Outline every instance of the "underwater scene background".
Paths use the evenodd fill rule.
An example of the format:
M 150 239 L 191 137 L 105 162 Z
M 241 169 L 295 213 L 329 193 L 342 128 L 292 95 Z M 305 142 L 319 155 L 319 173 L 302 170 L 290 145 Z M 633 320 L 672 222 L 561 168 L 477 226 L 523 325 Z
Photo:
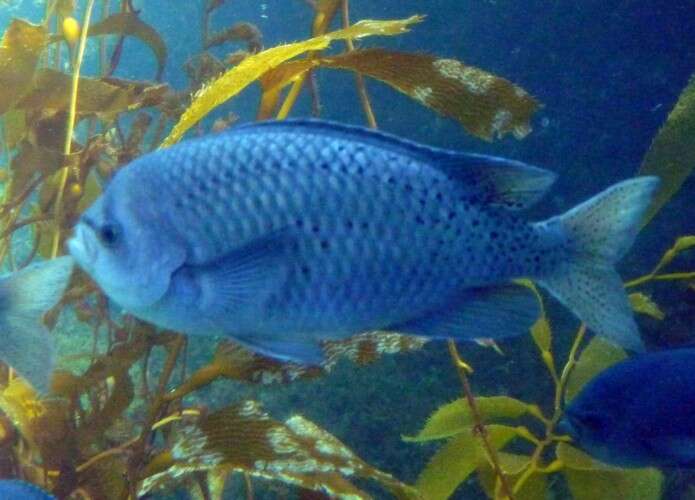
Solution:
M 560 176 L 550 192 L 529 214 L 534 221 L 561 213 L 614 183 L 642 172 L 662 177 L 659 205 L 620 265 L 647 349 L 653 350 L 693 343 L 695 324 L 695 181 L 689 174 L 695 164 L 695 89 L 689 82 L 695 68 L 695 1 L 581 1 L 355 0 L 348 2 L 284 0 L 96 0 L 91 15 L 92 35 L 87 37 L 75 106 L 74 133 L 66 151 L 74 73 L 88 1 L 0 0 L 0 82 L 5 90 L 0 102 L 3 202 L 0 207 L 1 255 L 5 272 L 61 254 L 75 222 L 117 169 L 158 146 L 265 117 L 316 117 L 369 126 L 360 94 L 363 84 L 378 128 L 425 144 L 516 159 L 554 171 Z M 328 364 L 312 369 L 265 359 L 220 339 L 160 333 L 114 307 L 85 275 L 76 272 L 61 302 L 45 318 L 58 345 L 58 367 L 49 394 L 43 397 L 5 366 L 0 377 L 0 478 L 20 477 L 64 498 L 327 498 L 550 498 L 695 499 L 695 474 L 686 469 L 617 469 L 598 463 L 553 433 L 563 405 L 589 378 L 627 355 L 622 350 L 592 337 L 565 308 L 542 292 L 545 311 L 530 335 L 489 342 L 455 344 L 373 333 L 327 347 Z M 425 83 L 439 84 L 415 59 L 392 57 L 385 72 L 385 52 L 361 52 L 369 48 L 456 60 L 481 70 L 498 89 L 491 102 L 480 102 L 462 86 L 441 87 L 446 95 L 434 104 L 416 91 Z M 394 21 L 380 26 L 364 24 L 357 31 L 264 59 L 267 49 L 320 36 L 365 19 Z M 500 124 L 489 110 L 504 105 L 514 112 Z M 273 434 L 285 444 L 277 450 L 263 443 Z M 340 59 L 340 55 L 355 50 L 364 55 Z

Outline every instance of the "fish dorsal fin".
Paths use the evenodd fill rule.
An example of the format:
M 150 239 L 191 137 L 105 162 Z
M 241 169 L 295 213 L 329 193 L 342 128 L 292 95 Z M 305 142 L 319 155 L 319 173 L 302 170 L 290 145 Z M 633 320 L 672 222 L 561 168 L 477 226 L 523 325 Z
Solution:
M 363 127 L 321 120 L 307 119 L 277 121 L 273 120 L 252 123 L 234 128 L 230 133 L 246 133 L 258 130 L 281 131 L 322 135 L 357 142 L 391 150 L 398 153 L 415 157 L 443 172 L 453 180 L 465 186 L 467 192 L 479 202 L 514 210 L 527 208 L 535 204 L 555 181 L 558 176 L 553 172 L 518 161 L 494 156 L 456 151 L 424 145 L 383 132 Z

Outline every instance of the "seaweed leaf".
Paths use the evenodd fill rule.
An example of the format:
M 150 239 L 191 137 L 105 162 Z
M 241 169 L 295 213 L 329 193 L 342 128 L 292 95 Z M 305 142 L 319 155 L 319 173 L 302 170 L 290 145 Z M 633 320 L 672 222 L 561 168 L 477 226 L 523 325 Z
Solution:
M 155 80 L 160 80 L 166 63 L 167 53 L 167 48 L 161 37 L 156 30 L 146 23 L 141 20 L 138 15 L 132 12 L 120 12 L 112 15 L 91 26 L 89 30 L 89 36 L 111 35 L 112 34 L 133 36 L 139 39 L 150 47 L 157 59 L 157 63 L 158 67 Z
M 320 66 L 352 70 L 379 80 L 443 115 L 456 120 L 470 133 L 482 139 L 489 140 L 511 133 L 518 138 L 524 138 L 531 130 L 530 117 L 538 108 L 538 102 L 523 89 L 502 78 L 454 59 L 444 59 L 424 54 L 415 54 L 379 49 L 369 49 L 347 53 L 338 56 L 321 58 Z
M 486 460 L 485 452 L 471 427 L 467 432 L 456 435 L 437 451 L 420 474 L 416 483 L 416 488 L 429 500 L 443 500 L 448 498 L 462 482 L 466 480 L 478 467 L 480 463 Z M 512 427 L 496 425 L 491 425 L 487 427 L 491 444 L 495 449 L 501 449 L 517 435 L 516 430 Z
M 465 399 L 459 399 L 441 406 L 429 417 L 424 427 L 416 436 L 402 438 L 408 442 L 421 442 L 446 438 L 465 432 L 469 432 L 471 427 L 475 424 L 470 408 Z M 476 402 L 482 415 L 485 420 L 511 419 L 518 418 L 530 412 L 533 413 L 528 404 L 522 401 L 506 396 L 495 396 L 491 397 L 477 397 Z
M 642 500 L 657 500 L 661 498 L 661 492 L 663 481 L 663 476 L 659 470 L 653 468 L 633 469 L 622 469 L 609 466 L 595 460 L 581 451 L 566 444 L 560 443 L 557 450 L 558 457 L 565 465 L 563 472 L 572 495 L 575 500 L 593 500 L 597 498 L 608 500 L 621 500 L 635 498 Z
M 547 475 L 542 473 L 533 473 L 524 483 L 520 490 L 514 493 L 514 500 L 546 500 L 548 493 L 548 484 Z M 516 482 L 523 472 L 531 466 L 531 457 L 527 455 L 521 455 L 504 452 L 499 452 L 500 466 L 513 485 Z M 494 471 L 487 462 L 479 464 L 477 473 L 481 486 L 489 498 L 499 498 L 497 490 Z
M 108 120 L 120 112 L 137 109 L 158 104 L 163 100 L 168 89 L 167 85 L 146 83 L 112 78 L 99 79 L 82 77 L 79 82 L 77 103 L 77 111 L 79 115 L 99 115 Z M 69 104 L 70 96 L 71 76 L 61 72 L 49 69 L 38 71 L 32 89 L 15 104 L 18 109 L 33 110 L 66 110 Z
M 629 295 L 629 299 L 633 310 L 639 313 L 647 315 L 658 320 L 664 320 L 665 315 L 656 303 L 647 295 L 643 293 L 637 292 Z
M 666 203 L 680 188 L 695 167 L 695 149 L 693 145 L 693 137 L 695 133 L 695 76 L 693 76 L 681 95 L 666 121 L 654 139 L 642 162 L 638 175 L 655 175 L 661 178 L 661 184 L 644 219 L 643 225 L 647 224 Z
M 422 20 L 422 16 L 413 16 L 407 19 L 388 21 L 362 20 L 348 28 L 311 38 L 305 41 L 277 46 L 248 57 L 240 63 L 203 88 L 195 95 L 191 104 L 162 143 L 161 147 L 169 146 L 180 140 L 184 133 L 218 106 L 236 95 L 268 71 L 288 60 L 309 51 L 324 50 L 334 40 L 380 35 L 388 36 L 401 34 L 408 31 L 409 26 Z
M 255 401 L 246 401 L 218 411 L 182 427 L 176 434 L 176 441 L 171 451 L 164 451 L 153 459 L 145 472 L 139 493 L 144 494 L 155 489 L 163 487 L 174 478 L 197 471 L 207 471 L 223 467 L 246 472 L 254 476 L 282 481 L 309 489 L 323 491 L 336 498 L 366 499 L 371 498 L 344 478 L 354 476 L 375 480 L 401 498 L 420 498 L 414 489 L 398 481 L 391 476 L 367 464 L 336 438 L 301 416 L 294 416 L 281 423 L 270 418 Z

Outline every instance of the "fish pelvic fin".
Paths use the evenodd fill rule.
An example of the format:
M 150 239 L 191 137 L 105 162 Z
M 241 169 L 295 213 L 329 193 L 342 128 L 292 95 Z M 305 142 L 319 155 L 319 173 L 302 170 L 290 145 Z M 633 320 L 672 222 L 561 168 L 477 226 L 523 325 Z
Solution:
M 635 351 L 643 351 L 644 347 L 621 279 L 613 266 L 630 248 L 639 230 L 641 222 L 659 182 L 658 177 L 646 176 L 624 181 L 614 185 L 590 199 L 561 215 L 540 223 L 549 231 L 555 232 L 567 248 L 569 255 L 550 272 L 536 278 L 539 283 L 568 308 L 595 333 L 622 347 Z
M 53 339 L 42 323 L 42 316 L 59 301 L 68 283 L 73 267 L 73 258 L 65 256 L 31 265 L 0 280 L 0 334 L 2 338 L 0 345 L 0 359 L 12 367 L 40 393 L 44 394 L 49 390 L 50 379 L 55 363 L 55 348 Z

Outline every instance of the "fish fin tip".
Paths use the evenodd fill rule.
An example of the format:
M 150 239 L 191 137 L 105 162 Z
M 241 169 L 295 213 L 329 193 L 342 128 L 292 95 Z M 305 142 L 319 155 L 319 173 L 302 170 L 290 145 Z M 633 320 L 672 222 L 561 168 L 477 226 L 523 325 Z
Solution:
M 538 317 L 540 312 L 539 304 L 535 296 L 528 288 L 515 285 L 503 285 L 494 287 L 469 289 L 460 293 L 444 307 L 423 316 L 387 329 L 414 335 L 429 337 L 471 340 L 482 338 L 496 339 L 515 336 L 527 333 Z
M 528 208 L 536 204 L 545 194 L 557 179 L 557 174 L 551 171 L 530 165 L 519 161 L 487 155 L 448 152 L 435 158 L 435 167 L 472 189 L 483 203 L 511 210 L 520 210 Z

